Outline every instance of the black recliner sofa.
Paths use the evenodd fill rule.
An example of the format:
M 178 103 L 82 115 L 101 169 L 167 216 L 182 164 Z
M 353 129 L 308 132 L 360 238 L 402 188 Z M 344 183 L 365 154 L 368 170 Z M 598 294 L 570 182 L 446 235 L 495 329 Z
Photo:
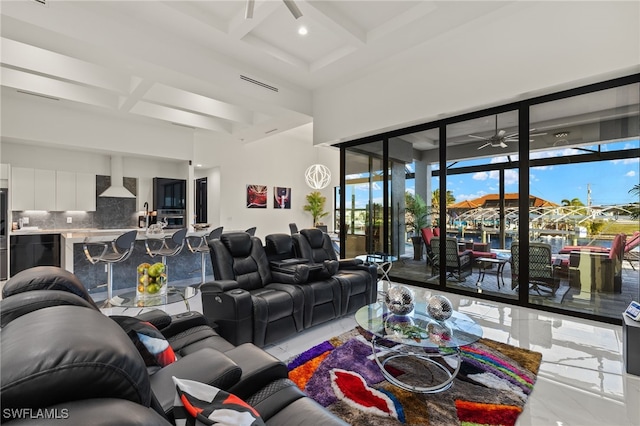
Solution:
M 342 315 L 354 313 L 361 307 L 375 302 L 377 294 L 377 269 L 375 265 L 364 262 L 358 259 L 342 259 L 338 260 L 329 235 L 318 229 L 313 228 L 309 229 L 303 229 L 293 236 L 296 254 L 298 257 L 307 259 L 310 263 L 323 263 L 329 261 L 334 261 L 338 263 L 338 268 L 333 276 L 340 282 L 342 293 L 341 299 L 342 305 Z
M 301 331 L 304 327 L 304 292 L 295 284 L 307 281 L 310 269 L 304 265 L 297 266 L 289 273 L 272 271 L 260 239 L 243 232 L 222 234 L 219 240 L 213 240 L 209 243 L 215 281 L 205 283 L 200 286 L 204 316 L 218 325 L 220 334 L 235 345 L 247 342 L 251 342 L 261 347 Z
M 0 397 L 3 409 L 3 422 L 14 424 L 39 424 L 43 423 L 126 425 L 172 425 L 175 388 L 171 376 L 198 381 L 215 386 L 239 396 L 255 408 L 266 423 L 275 425 L 302 424 L 310 418 L 317 418 L 323 424 L 346 424 L 306 396 L 288 379 L 286 366 L 254 345 L 246 344 L 236 347 L 218 335 L 200 314 L 191 312 L 171 317 L 159 310 L 144 314 L 142 319 L 156 324 L 174 348 L 179 360 L 158 370 L 148 371 L 141 356 L 123 329 L 113 320 L 100 312 L 75 276 L 58 268 L 40 267 L 17 274 L 4 287 L 0 310 L 2 316 Z M 47 413 L 61 418 L 55 419 L 33 418 L 33 413 Z
M 294 284 L 303 292 L 304 300 L 303 320 L 305 329 L 342 316 L 342 295 L 340 282 L 333 277 L 338 268 L 338 261 L 328 261 L 312 265 L 307 259 L 301 259 L 296 257 L 292 235 L 286 234 L 272 234 L 265 237 L 265 250 L 271 269 L 285 273 L 295 273 L 290 269 L 301 262 L 309 269 L 309 276 L 306 283 Z
M 358 308 L 374 302 L 376 293 L 377 267 L 355 259 L 338 261 L 334 252 L 333 257 L 317 254 L 302 241 L 303 250 L 297 250 L 296 235 L 272 234 L 265 238 L 266 246 L 257 238 L 241 232 L 223 234 L 219 240 L 209 242 L 215 280 L 201 285 L 204 317 L 219 325 L 218 331 L 224 338 L 237 345 L 246 342 L 261 346 L 276 342 L 312 326 L 355 312 Z M 321 234 L 314 236 L 323 244 L 325 235 L 331 246 L 328 236 L 319 230 L 313 230 Z

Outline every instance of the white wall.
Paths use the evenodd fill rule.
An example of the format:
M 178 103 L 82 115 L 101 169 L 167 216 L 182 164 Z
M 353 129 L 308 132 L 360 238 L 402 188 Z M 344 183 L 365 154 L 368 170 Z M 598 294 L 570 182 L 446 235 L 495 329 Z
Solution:
M 35 111 L 55 115 L 56 119 L 13 120 L 9 126 L 4 126 L 5 120 L 22 115 L 3 104 L 2 118 L 3 126 L 0 147 L 3 162 L 16 166 L 95 173 L 109 176 L 111 150 L 124 157 L 124 176 L 150 179 L 156 176 L 165 177 L 188 178 L 190 173 L 188 162 L 206 165 L 203 169 L 194 168 L 193 178 L 207 176 L 209 192 L 208 223 L 230 230 L 257 227 L 256 235 L 262 238 L 271 233 L 289 233 L 288 223 L 295 222 L 301 228 L 312 226 L 312 216 L 303 210 L 305 195 L 312 191 L 303 180 L 306 167 L 319 162 L 328 166 L 332 172 L 332 184 L 322 192 L 327 198 L 326 210 L 332 213 L 323 220 L 330 225 L 333 219 L 333 187 L 339 185 L 339 149 L 313 146 L 311 125 L 248 144 L 231 144 L 217 140 L 212 132 L 188 132 L 188 139 L 180 131 L 175 140 L 170 132 L 157 140 L 158 133 L 163 133 L 167 126 L 161 122 L 155 127 L 99 115 L 83 117 L 87 121 L 111 126 L 110 134 L 128 134 L 129 130 L 138 130 L 135 136 L 129 135 L 125 144 L 110 145 L 105 142 L 109 137 L 101 132 L 104 128 L 68 124 L 80 118 L 72 108 L 60 108 L 54 111 L 46 104 L 53 101 L 35 99 L 32 108 L 21 102 L 16 109 L 23 111 Z M 246 209 L 246 188 L 247 184 L 259 184 L 268 186 L 268 209 Z M 292 187 L 291 209 L 282 210 L 273 208 L 273 186 Z M 141 152 L 155 156 L 142 156 Z
M 306 195 L 312 191 L 304 182 L 304 171 L 311 165 L 319 162 L 329 167 L 332 173 L 332 181 L 329 187 L 321 191 L 327 198 L 326 210 L 332 213 L 324 219 L 324 223 L 333 223 L 333 187 L 339 185 L 339 150 L 327 147 L 313 147 L 311 139 L 297 132 L 285 133 L 247 144 L 229 145 L 217 142 L 204 136 L 198 139 L 195 162 L 202 158 L 214 159 L 220 165 L 210 173 L 214 181 L 220 179 L 220 199 L 212 202 L 218 203 L 220 225 L 229 230 L 242 230 L 253 226 L 257 227 L 256 235 L 262 238 L 270 233 L 289 233 L 288 223 L 294 222 L 301 228 L 312 227 L 312 216 L 303 210 Z M 264 209 L 246 209 L 246 188 L 248 184 L 266 185 L 268 189 L 268 207 Z M 291 187 L 292 191 L 291 209 L 280 210 L 273 207 L 273 186 Z M 216 206 L 208 209 L 211 216 L 216 209 Z M 212 216 L 208 222 L 213 223 Z
M 522 20 L 500 10 L 488 17 L 471 22 L 460 31 L 454 28 L 441 36 L 430 40 L 398 56 L 389 58 L 385 64 L 366 74 L 354 76 L 353 81 L 314 91 L 314 143 L 333 143 L 404 127 L 462 113 L 579 85 L 579 81 L 595 82 L 640 71 L 640 2 L 598 2 L 517 2 L 506 7 L 522 14 Z M 476 63 L 487 64 L 487 58 L 494 58 L 493 66 L 475 67 Z M 409 64 L 397 61 L 401 57 L 409 60 Z

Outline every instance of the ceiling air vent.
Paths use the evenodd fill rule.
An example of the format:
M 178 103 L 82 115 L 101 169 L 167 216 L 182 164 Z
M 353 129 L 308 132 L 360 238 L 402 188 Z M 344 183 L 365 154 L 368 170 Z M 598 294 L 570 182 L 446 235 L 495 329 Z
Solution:
M 275 87 L 259 81 L 243 75 L 240 75 L 240 78 L 245 81 L 273 91 L 278 93 L 279 89 Z

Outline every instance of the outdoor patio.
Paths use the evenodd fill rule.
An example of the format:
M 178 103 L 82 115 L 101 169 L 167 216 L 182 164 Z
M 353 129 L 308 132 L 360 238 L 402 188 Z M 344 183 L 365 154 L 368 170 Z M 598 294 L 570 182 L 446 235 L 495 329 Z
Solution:
M 625 260 L 623 264 L 621 293 L 594 292 L 583 292 L 579 287 L 571 286 L 570 272 L 559 275 L 560 279 L 560 285 L 553 297 L 544 292 L 540 294 L 534 290 L 529 291 L 531 303 L 549 306 L 560 305 L 565 309 L 618 318 L 627 306 L 631 300 L 637 300 L 640 284 L 640 263 L 637 259 L 633 261 L 634 270 L 629 262 Z M 511 264 L 506 262 L 503 273 L 504 283 L 498 287 L 497 268 L 486 269 L 486 273 L 482 282 L 478 283 L 480 269 L 477 264 L 473 266 L 472 274 L 460 282 L 453 280 L 447 281 L 447 287 L 470 292 L 476 294 L 480 293 L 493 295 L 510 299 L 518 299 L 518 289 L 511 289 Z M 420 260 L 413 260 L 413 253 L 408 253 L 395 263 L 388 275 L 393 281 L 404 282 L 410 282 L 415 285 L 431 283 L 438 284 L 438 275 L 432 276 L 432 270 L 424 258 Z

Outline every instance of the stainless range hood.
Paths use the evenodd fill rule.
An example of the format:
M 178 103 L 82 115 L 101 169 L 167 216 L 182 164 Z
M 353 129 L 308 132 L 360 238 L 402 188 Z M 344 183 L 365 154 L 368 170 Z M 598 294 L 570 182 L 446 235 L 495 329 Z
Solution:
M 111 178 L 111 186 L 99 195 L 99 197 L 129 198 L 135 198 L 137 197 L 124 187 L 123 182 L 123 158 L 120 156 L 113 156 L 110 158 Z

